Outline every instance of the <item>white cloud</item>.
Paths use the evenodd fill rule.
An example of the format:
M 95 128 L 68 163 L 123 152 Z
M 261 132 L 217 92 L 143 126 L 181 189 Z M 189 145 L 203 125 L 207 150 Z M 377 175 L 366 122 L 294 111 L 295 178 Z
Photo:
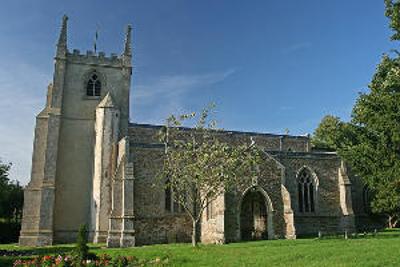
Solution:
M 0 155 L 0 159 L 5 162 L 12 162 L 13 164 L 10 174 L 10 179 L 17 179 L 25 184 L 29 181 L 32 152 L 34 121 L 35 123 L 35 115 L 39 112 L 45 101 L 46 85 L 50 79 L 50 77 L 42 73 L 32 65 L 14 63 L 7 65 L 4 61 L 0 63 Z
M 157 79 L 155 79 L 146 84 L 140 84 L 135 87 L 133 91 L 133 99 L 140 101 L 154 101 L 154 97 L 165 96 L 169 97 L 178 96 L 188 91 L 211 85 L 220 82 L 224 80 L 236 71 L 232 69 L 227 71 L 221 72 L 202 74 L 182 75 L 178 75 L 162 76 Z
M 291 54 L 299 51 L 308 49 L 312 47 L 312 43 L 308 42 L 302 42 L 300 43 L 296 43 L 283 49 L 282 52 L 284 54 Z
M 184 112 L 184 103 L 185 95 L 196 90 L 206 90 L 217 83 L 222 82 L 235 73 L 234 68 L 226 71 L 216 72 L 201 74 L 174 75 L 166 76 L 162 76 L 152 80 L 147 83 L 138 85 L 133 88 L 131 101 L 133 108 L 131 112 L 133 120 L 141 122 L 145 121 L 146 123 L 159 124 L 171 113 L 180 113 Z

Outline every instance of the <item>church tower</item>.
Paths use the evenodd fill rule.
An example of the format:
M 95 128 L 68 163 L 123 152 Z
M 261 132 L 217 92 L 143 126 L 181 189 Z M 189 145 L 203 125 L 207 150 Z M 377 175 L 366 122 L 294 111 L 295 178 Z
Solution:
M 67 47 L 67 26 L 68 18 L 64 15 L 56 50 L 53 81 L 48 87 L 46 107 L 36 116 L 36 122 L 32 165 L 31 180 L 25 190 L 25 200 L 20 240 L 20 244 L 26 246 L 50 245 L 56 242 L 70 242 L 75 240 L 77 231 L 81 224 L 88 224 L 94 242 L 106 242 L 112 202 L 112 176 L 118 160 L 118 141 L 127 139 L 129 122 L 129 101 L 132 67 L 131 27 L 128 26 L 122 55 L 111 54 L 107 56 L 102 52 L 97 53 L 92 51 L 82 54 L 76 49 L 70 52 Z

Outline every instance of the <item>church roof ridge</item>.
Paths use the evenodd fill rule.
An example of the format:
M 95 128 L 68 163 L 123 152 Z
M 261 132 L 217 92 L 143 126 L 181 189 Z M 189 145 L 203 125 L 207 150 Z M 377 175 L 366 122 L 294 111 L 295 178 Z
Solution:
M 309 139 L 309 137 L 304 135 L 293 135 L 283 134 L 265 133 L 261 132 L 243 131 L 234 130 L 222 129 L 222 132 L 235 134 L 252 135 L 271 136 L 284 138 L 285 137 L 290 138 Z M 129 126 L 133 127 L 138 126 L 136 127 L 153 128 L 160 128 L 164 126 L 162 125 L 141 123 L 139 123 L 129 122 Z M 193 130 L 193 128 L 187 127 L 178 127 L 184 130 Z

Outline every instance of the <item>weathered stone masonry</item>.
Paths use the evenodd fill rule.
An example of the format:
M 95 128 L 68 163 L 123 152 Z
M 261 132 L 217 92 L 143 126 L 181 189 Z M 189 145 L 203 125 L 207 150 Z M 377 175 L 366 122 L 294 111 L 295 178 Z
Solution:
M 191 221 L 174 203 L 167 203 L 166 192 L 157 185 L 157 176 L 163 165 L 163 147 L 158 141 L 156 136 L 161 126 L 129 123 L 129 101 L 132 67 L 131 26 L 127 28 L 122 54 L 107 56 L 102 52 L 81 54 L 78 50 L 69 51 L 67 47 L 67 17 L 64 17 L 57 45 L 53 83 L 49 85 L 46 106 L 36 117 L 36 122 L 31 179 L 25 191 L 25 200 L 20 241 L 21 245 L 40 246 L 74 241 L 80 224 L 88 224 L 90 231 L 90 237 L 93 242 L 106 242 L 109 247 L 125 247 L 148 244 L 190 241 Z M 214 133 L 221 141 L 234 145 L 248 143 L 252 139 L 264 152 L 263 164 L 259 165 L 260 175 L 246 186 L 232 189 L 211 202 L 202 217 L 199 237 L 203 243 L 222 243 L 256 239 L 295 238 L 302 235 L 316 235 L 319 231 L 330 233 L 359 230 L 379 226 L 379 220 L 369 215 L 365 200 L 365 191 L 360 178 L 352 176 L 336 153 L 318 152 L 311 149 L 309 137 L 228 131 Z

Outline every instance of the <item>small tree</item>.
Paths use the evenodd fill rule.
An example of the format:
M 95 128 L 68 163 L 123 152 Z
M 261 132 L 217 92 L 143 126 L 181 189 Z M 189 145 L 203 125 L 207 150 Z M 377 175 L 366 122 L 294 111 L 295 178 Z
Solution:
M 77 242 L 74 253 L 79 263 L 82 263 L 83 260 L 87 260 L 88 259 L 89 251 L 89 247 L 87 246 L 88 240 L 88 233 L 87 226 L 86 224 L 82 224 L 79 229 L 77 238 Z
M 191 219 L 193 228 L 192 237 L 192 245 L 197 246 L 197 227 L 204 210 L 209 204 L 226 191 L 247 181 L 257 175 L 257 167 L 261 159 L 261 152 L 253 143 L 231 146 L 220 140 L 215 120 L 208 118 L 215 105 L 211 105 L 203 110 L 199 116 L 195 113 L 177 117 L 172 115 L 167 119 L 166 124 L 160 132 L 160 140 L 165 144 L 165 158 L 163 168 L 160 176 L 163 182 L 168 178 L 166 187 L 173 192 L 173 200 L 180 204 Z M 182 128 L 183 121 L 198 119 L 193 129 Z

